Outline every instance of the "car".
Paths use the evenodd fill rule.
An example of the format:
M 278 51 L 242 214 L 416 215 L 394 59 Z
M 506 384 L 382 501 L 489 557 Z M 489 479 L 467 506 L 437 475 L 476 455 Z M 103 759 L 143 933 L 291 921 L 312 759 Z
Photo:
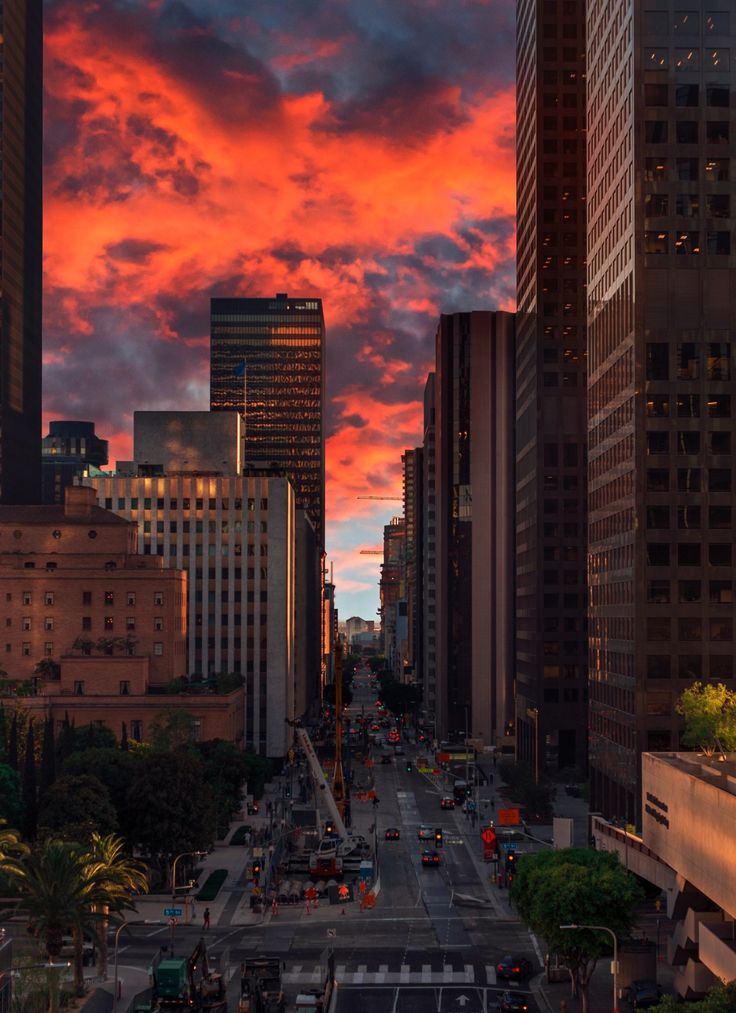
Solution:
M 371 724 L 370 729 L 373 732 L 379 732 L 380 730 L 380 725 L 374 722 L 375 723 Z
M 638 1009 L 651 1008 L 657 1006 L 662 996 L 662 990 L 658 983 L 651 979 L 640 979 L 631 983 L 627 991 L 627 999 L 632 1009 Z
M 417 836 L 420 841 L 427 840 L 434 840 L 435 836 L 435 828 L 424 825 L 421 825 L 417 831 Z
M 501 1013 L 526 1013 L 529 1009 L 529 999 L 527 995 L 521 992 L 508 990 L 501 995 L 499 1008 Z
M 441 809 L 446 810 L 454 810 L 456 804 L 454 798 L 446 796 L 440 799 L 440 805 Z
M 496 964 L 496 975 L 498 979 L 505 980 L 521 980 L 530 976 L 532 972 L 532 967 L 531 963 L 527 958 L 517 955 L 506 955 Z
M 421 854 L 421 863 L 423 867 L 438 867 L 440 864 L 440 857 L 436 850 L 424 850 Z
M 400 829 L 393 827 L 388 827 L 385 832 L 385 840 L 392 840 L 390 841 L 400 840 Z

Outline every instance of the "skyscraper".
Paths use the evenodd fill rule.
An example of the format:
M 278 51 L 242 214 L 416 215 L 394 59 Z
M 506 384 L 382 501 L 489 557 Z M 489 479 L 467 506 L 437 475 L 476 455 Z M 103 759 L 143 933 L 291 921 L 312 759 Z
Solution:
M 470 312 L 441 315 L 436 336 L 435 405 L 436 513 L 436 615 L 437 647 L 436 688 L 437 738 L 467 733 L 489 745 L 497 742 L 510 715 L 511 695 L 513 608 L 513 400 L 514 316 L 508 313 Z
M 49 422 L 49 433 L 42 439 L 42 499 L 44 503 L 64 503 L 65 489 L 74 484 L 74 480 L 85 471 L 92 473 L 108 463 L 108 441 L 96 436 L 94 422 L 57 420 Z
M 41 301 L 42 231 L 42 0 L 7 0 L 0 9 L 0 52 L 3 70 L 0 91 L 2 106 L 2 173 L 0 181 L 0 199 L 2 206 L 0 261 L 0 502 L 8 504 L 39 503 L 41 496 Z
M 325 466 L 324 457 L 325 329 L 321 299 L 290 298 L 284 293 L 273 298 L 212 298 L 211 303 L 211 409 L 245 411 L 245 466 L 259 468 L 274 466 L 288 476 L 294 488 L 297 506 L 306 510 L 315 527 L 320 545 L 324 547 L 324 506 Z
M 517 22 L 517 300 L 516 403 L 516 723 L 518 756 L 536 769 L 586 765 L 587 638 L 586 633 L 586 277 L 585 4 L 579 0 L 519 0 Z
M 734 524 L 733 435 L 736 394 L 733 353 L 736 287 L 733 142 L 736 137 L 736 14 L 731 3 L 644 4 L 641 0 L 610 0 L 588 3 L 588 154 L 590 181 L 588 209 L 590 612 L 590 746 L 593 809 L 635 820 L 640 802 L 640 752 L 678 748 L 680 724 L 674 708 L 681 690 L 698 678 L 733 681 Z

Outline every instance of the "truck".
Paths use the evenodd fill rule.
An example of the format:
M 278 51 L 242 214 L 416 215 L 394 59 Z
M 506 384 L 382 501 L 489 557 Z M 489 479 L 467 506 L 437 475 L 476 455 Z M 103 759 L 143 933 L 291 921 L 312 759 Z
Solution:
M 241 966 L 240 996 L 238 1008 L 238 1013 L 285 1013 L 285 997 L 281 980 L 281 976 L 284 965 L 279 957 L 259 957 L 247 958 Z
M 151 967 L 153 982 L 150 1013 L 175 1013 L 180 1010 L 191 1010 L 195 1013 L 226 1012 L 226 987 L 221 975 L 209 969 L 205 940 L 201 938 L 190 956 L 180 958 L 172 957 L 155 959 Z

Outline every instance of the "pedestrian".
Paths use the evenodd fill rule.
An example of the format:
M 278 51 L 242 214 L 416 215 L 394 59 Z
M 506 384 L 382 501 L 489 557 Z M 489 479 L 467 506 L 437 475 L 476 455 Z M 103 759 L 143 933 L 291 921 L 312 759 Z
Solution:
M 495 810 L 495 797 L 491 797 L 490 802 L 490 804 L 491 810 Z
M 206 907 L 203 914 L 203 930 L 209 930 L 210 926 L 210 912 L 209 907 Z

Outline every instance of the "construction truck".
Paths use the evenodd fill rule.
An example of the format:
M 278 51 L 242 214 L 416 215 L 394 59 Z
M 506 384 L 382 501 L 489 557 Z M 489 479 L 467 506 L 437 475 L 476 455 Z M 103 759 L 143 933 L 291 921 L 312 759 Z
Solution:
M 237 1013 L 285 1013 L 285 997 L 280 976 L 285 966 L 278 957 L 255 957 L 246 959 L 241 966 L 240 998 Z
M 153 983 L 151 1004 L 149 1008 L 152 1013 L 174 1013 L 181 1010 L 191 1010 L 197 1013 L 226 1012 L 226 987 L 221 975 L 210 970 L 204 940 L 200 939 L 190 957 L 174 958 L 157 958 L 151 966 Z

